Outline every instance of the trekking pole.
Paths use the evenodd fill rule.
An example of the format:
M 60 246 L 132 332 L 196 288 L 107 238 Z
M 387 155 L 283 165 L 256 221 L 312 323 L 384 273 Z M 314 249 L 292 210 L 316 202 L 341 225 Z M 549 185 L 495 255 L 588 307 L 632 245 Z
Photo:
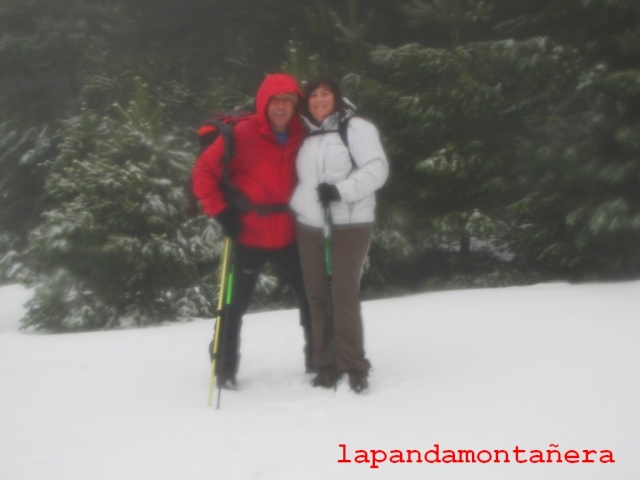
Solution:
M 222 345 L 220 349 L 220 356 L 222 360 L 226 354 L 226 351 L 228 347 L 229 318 L 228 317 L 230 305 L 232 300 L 234 284 L 234 264 L 233 260 L 229 260 L 230 267 L 229 272 L 227 277 L 224 302 L 223 310 L 222 331 Z M 223 386 L 221 382 L 218 386 L 218 392 L 216 409 L 219 409 L 221 396 Z
M 227 274 L 229 267 L 232 246 L 232 242 L 229 237 L 225 237 L 223 247 L 221 268 L 219 294 L 216 316 L 214 335 L 210 349 L 211 361 L 211 369 L 209 390 L 208 399 L 208 405 L 211 407 L 216 374 L 216 366 L 219 350 L 222 325 L 223 306 L 226 294 L 228 281 Z
M 333 315 L 333 303 L 332 294 L 333 290 L 332 283 L 332 218 L 330 209 L 327 204 L 324 208 L 324 216 L 325 218 L 323 231 L 325 259 L 325 271 L 327 279 L 328 291 L 328 332 L 330 340 L 330 345 L 332 356 L 332 377 L 334 385 L 334 392 L 337 391 L 337 357 L 334 322 Z

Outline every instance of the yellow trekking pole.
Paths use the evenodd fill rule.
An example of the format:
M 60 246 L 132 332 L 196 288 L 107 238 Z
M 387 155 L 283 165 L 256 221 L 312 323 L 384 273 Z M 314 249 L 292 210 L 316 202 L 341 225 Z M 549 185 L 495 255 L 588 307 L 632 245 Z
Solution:
M 208 406 L 211 406 L 212 402 L 216 373 L 216 362 L 218 355 L 220 343 L 221 329 L 223 310 L 228 283 L 227 281 L 232 245 L 232 241 L 229 237 L 225 237 L 224 241 L 222 257 L 220 280 L 219 296 L 217 308 L 214 335 L 213 339 L 210 346 L 211 368 L 209 391 L 208 398 Z

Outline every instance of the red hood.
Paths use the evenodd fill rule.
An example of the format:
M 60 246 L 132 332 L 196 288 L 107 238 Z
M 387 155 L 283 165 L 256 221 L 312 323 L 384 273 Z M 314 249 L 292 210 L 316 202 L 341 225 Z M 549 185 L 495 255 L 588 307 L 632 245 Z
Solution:
M 269 74 L 264 80 L 258 90 L 256 97 L 256 114 L 261 124 L 263 124 L 267 121 L 266 116 L 266 108 L 271 96 L 281 94 L 294 93 L 298 95 L 299 101 L 302 99 L 302 92 L 295 78 L 287 74 Z

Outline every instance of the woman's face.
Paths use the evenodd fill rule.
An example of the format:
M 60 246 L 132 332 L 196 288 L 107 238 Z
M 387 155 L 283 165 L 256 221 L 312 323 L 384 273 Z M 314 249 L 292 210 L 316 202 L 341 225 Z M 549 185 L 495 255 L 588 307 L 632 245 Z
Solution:
M 326 118 L 333 113 L 335 106 L 335 98 L 333 92 L 325 85 L 321 85 L 311 93 L 308 102 L 309 111 L 319 125 Z

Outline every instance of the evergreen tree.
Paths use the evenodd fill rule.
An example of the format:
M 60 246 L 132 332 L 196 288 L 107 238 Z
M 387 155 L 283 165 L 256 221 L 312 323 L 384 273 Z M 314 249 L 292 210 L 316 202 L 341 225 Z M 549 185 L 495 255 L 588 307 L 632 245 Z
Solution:
M 544 124 L 556 111 L 552 108 L 563 101 L 563 92 L 571 91 L 577 77 L 577 59 L 572 49 L 564 49 L 545 40 L 535 39 L 527 42 L 504 41 L 469 44 L 451 51 L 425 48 L 411 45 L 397 49 L 380 48 L 374 52 L 374 62 L 386 72 L 394 72 L 390 79 L 372 92 L 388 111 L 379 116 L 394 123 L 384 128 L 401 134 L 389 138 L 398 166 L 396 171 L 397 195 L 405 195 L 409 184 L 415 205 L 410 209 L 423 217 L 425 204 L 430 218 L 435 219 L 441 234 L 457 238 L 462 251 L 468 251 L 468 236 L 486 239 L 490 232 L 495 233 L 497 225 L 506 220 L 504 207 L 518 195 L 514 188 L 520 161 L 519 142 L 531 129 Z
M 61 313 L 50 325 L 75 324 L 82 295 L 63 292 L 91 292 L 95 312 L 104 307 L 109 322 L 138 308 L 116 305 L 115 300 L 132 294 L 94 294 L 98 280 L 78 259 L 104 251 L 111 233 L 142 238 L 159 234 L 148 221 L 136 232 L 119 231 L 133 211 L 124 208 L 142 186 L 124 158 L 138 152 L 146 158 L 181 158 L 184 166 L 164 175 L 152 168 L 142 177 L 170 179 L 177 192 L 197 152 L 194 128 L 210 109 L 251 108 L 249 99 L 265 73 L 282 66 L 304 80 L 320 72 L 342 78 L 344 90 L 364 115 L 379 125 L 392 164 L 391 180 L 379 194 L 379 221 L 365 284 L 388 294 L 389 284 L 405 278 L 414 287 L 425 271 L 467 271 L 476 277 L 481 246 L 494 255 L 503 245 L 516 259 L 507 266 L 485 256 L 482 271 L 519 267 L 526 272 L 540 271 L 555 278 L 617 278 L 638 273 L 638 81 L 640 62 L 640 4 L 634 0 L 471 0 L 449 1 L 322 0 L 302 7 L 292 0 L 110 0 L 6 0 L 0 8 L 0 194 L 0 281 L 28 277 L 28 269 L 19 269 L 27 259 L 40 276 L 59 279 L 33 303 Z M 200 245 L 206 235 L 217 240 L 197 247 L 177 271 L 197 273 L 176 274 L 175 287 L 184 293 L 215 270 L 218 229 L 202 218 L 176 227 L 190 245 Z M 135 74 L 147 80 L 146 92 L 162 107 L 162 122 L 134 120 L 128 83 Z M 118 191 L 96 186 L 94 195 L 64 182 L 65 176 L 90 184 L 114 175 L 116 163 L 131 179 Z M 145 186 L 170 213 L 177 198 L 156 186 Z M 176 224 L 168 212 L 162 238 L 182 252 L 182 241 L 168 233 Z M 106 221 L 97 208 L 110 203 L 95 192 L 119 198 L 110 208 L 120 220 Z M 87 214 L 106 222 L 100 235 L 83 223 Z M 57 248 L 63 244 L 79 255 L 65 257 Z M 21 254 L 32 231 L 30 259 Z M 264 293 L 277 290 L 268 277 L 264 279 Z M 154 137 L 153 149 L 139 140 Z M 58 241 L 48 256 L 48 239 Z M 100 246 L 90 250 L 89 237 Z M 106 276 L 127 277 L 111 270 Z M 46 211 L 44 224 L 34 231 Z
M 56 154 L 59 124 L 58 120 L 72 115 L 75 98 L 80 93 L 84 68 L 98 51 L 104 51 L 118 9 L 113 5 L 108 8 L 98 1 L 72 0 L 5 0 L 0 8 L 0 27 L 3 35 L 0 44 L 0 236 L 0 280 L 15 280 L 15 273 L 27 241 L 28 233 L 38 224 L 45 205 L 43 200 L 45 180 L 51 160 Z
M 488 22 L 494 9 L 494 3 L 483 0 L 412 0 L 403 7 L 409 17 L 409 24 L 420 27 L 435 27 L 444 31 L 449 39 L 447 45 L 451 48 L 457 47 L 469 40 L 464 38 L 463 32 L 470 36 L 473 32 L 473 28 L 480 24 Z
M 65 122 L 64 137 L 59 154 L 53 163 L 46 187 L 51 209 L 45 213 L 45 222 L 32 232 L 30 252 L 37 288 L 24 322 L 26 326 L 63 330 L 112 327 L 129 323 L 141 325 L 209 313 L 209 298 L 198 286 L 202 280 L 198 271 L 198 263 L 214 264 L 219 243 L 210 241 L 218 230 L 210 224 L 200 225 L 205 231 L 194 231 L 194 227 L 184 223 L 184 199 L 182 186 L 193 160 L 193 152 L 188 152 L 182 140 L 164 129 L 161 108 L 152 98 L 146 85 L 136 78 L 134 98 L 125 107 L 117 104 L 108 116 L 87 109 Z
M 579 89 L 574 96 L 570 115 L 550 125 L 545 137 L 547 141 L 532 148 L 533 161 L 523 172 L 527 179 L 527 193 L 522 200 L 513 205 L 513 211 L 519 216 L 522 227 L 514 232 L 513 249 L 537 267 L 552 275 L 577 279 L 588 278 L 634 278 L 640 274 L 640 124 L 640 75 L 637 70 L 611 72 L 603 64 L 584 75 Z
M 640 31 L 640 4 L 632 1 L 593 0 L 585 2 L 566 2 L 541 6 L 535 15 L 522 16 L 504 26 L 551 34 L 581 48 L 585 61 L 580 81 L 562 111 L 541 135 L 544 140 L 531 148 L 532 158 L 524 172 L 529 190 L 512 210 L 519 215 L 523 228 L 515 231 L 513 248 L 533 265 L 555 276 L 577 278 L 623 278 L 640 274 L 640 150 L 638 140 L 640 136 Z
M 525 272 L 576 278 L 599 276 L 637 275 L 639 249 L 637 179 L 637 95 L 635 70 L 615 71 L 602 64 L 592 68 L 589 64 L 614 38 L 621 51 L 607 54 L 615 64 L 633 64 L 635 31 L 622 12 L 637 18 L 636 7 L 627 2 L 583 2 L 579 7 L 591 12 L 608 10 L 606 19 L 618 19 L 619 32 L 600 30 L 583 51 L 540 37 L 521 40 L 499 40 L 467 43 L 451 50 L 429 48 L 414 44 L 395 49 L 379 47 L 372 53 L 378 84 L 356 76 L 351 79 L 351 91 L 358 92 L 360 103 L 378 109 L 374 116 L 384 124 L 394 168 L 388 196 L 390 205 L 402 205 L 406 208 L 382 207 L 389 211 L 386 239 L 393 238 L 396 248 L 387 249 L 396 258 L 407 254 L 420 264 L 420 253 L 430 244 L 444 250 L 456 244 L 462 253 L 468 253 L 473 239 L 489 242 L 493 252 L 503 245 Z M 417 2 L 412 3 L 414 19 L 420 19 L 416 8 L 423 7 L 424 18 L 457 20 L 468 18 L 455 8 L 463 3 Z M 598 18 L 584 11 L 577 18 L 594 25 Z M 542 10 L 541 18 L 554 18 L 547 3 Z M 573 2 L 554 12 L 569 12 L 578 6 Z M 532 11 L 520 19 L 521 25 L 535 18 Z M 468 258 L 456 268 L 468 269 L 472 264 Z M 575 39 L 586 30 L 574 24 Z

